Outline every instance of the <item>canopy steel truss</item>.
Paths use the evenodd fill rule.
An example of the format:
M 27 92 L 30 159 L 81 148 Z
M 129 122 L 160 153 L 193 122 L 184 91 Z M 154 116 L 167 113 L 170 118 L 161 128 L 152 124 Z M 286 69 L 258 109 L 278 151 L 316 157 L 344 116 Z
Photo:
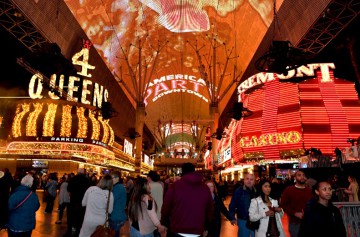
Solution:
M 360 1 L 356 0 L 333 0 L 328 6 L 309 30 L 297 45 L 296 47 L 312 53 L 317 54 L 322 50 L 353 20 L 360 14 Z
M 17 7 L 16 5 L 9 0 L 0 0 L 0 25 L 8 31 L 25 46 L 31 51 L 39 49 L 43 43 L 48 42 L 48 41 L 30 21 L 26 17 Z

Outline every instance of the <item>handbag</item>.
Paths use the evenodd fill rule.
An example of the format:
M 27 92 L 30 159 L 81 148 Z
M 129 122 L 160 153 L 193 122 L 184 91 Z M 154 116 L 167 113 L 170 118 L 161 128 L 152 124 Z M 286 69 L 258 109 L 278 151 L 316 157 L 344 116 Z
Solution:
M 102 225 L 98 225 L 95 230 L 91 235 L 91 237 L 114 237 L 115 235 L 115 230 L 111 229 L 109 226 L 109 222 L 108 213 L 109 203 L 111 191 L 109 189 L 109 193 L 107 201 L 106 214 L 106 219 L 104 224 Z
M 250 221 L 250 220 L 249 216 L 246 222 L 246 227 L 251 230 L 253 231 L 258 230 L 258 229 L 260 225 L 260 219 L 256 221 Z M 257 200 L 255 199 L 257 203 L 257 212 L 259 215 L 259 208 Z

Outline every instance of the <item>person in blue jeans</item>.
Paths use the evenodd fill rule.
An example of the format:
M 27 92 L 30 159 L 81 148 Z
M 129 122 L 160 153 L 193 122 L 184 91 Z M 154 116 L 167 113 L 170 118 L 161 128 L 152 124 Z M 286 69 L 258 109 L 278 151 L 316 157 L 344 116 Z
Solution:
M 254 237 L 255 235 L 254 231 L 251 230 L 246 227 L 246 223 L 249 216 L 249 210 L 251 199 L 255 197 L 256 189 L 255 191 L 254 185 L 255 179 L 253 174 L 247 173 L 244 180 L 244 185 L 236 189 L 231 199 L 229 207 L 229 212 L 232 225 L 233 224 L 238 224 L 238 237 L 250 237 L 248 236 Z M 235 219 L 235 213 L 237 217 L 237 222 Z
M 114 230 L 115 230 L 115 237 L 121 236 L 120 235 L 120 230 L 121 228 L 124 224 L 127 218 L 125 211 L 127 199 L 126 191 L 124 185 L 123 186 L 123 181 L 120 176 L 120 172 L 119 171 L 115 171 L 111 173 L 113 184 L 112 193 L 113 191 L 114 201 L 114 206 L 113 211 L 110 216 L 110 228 Z

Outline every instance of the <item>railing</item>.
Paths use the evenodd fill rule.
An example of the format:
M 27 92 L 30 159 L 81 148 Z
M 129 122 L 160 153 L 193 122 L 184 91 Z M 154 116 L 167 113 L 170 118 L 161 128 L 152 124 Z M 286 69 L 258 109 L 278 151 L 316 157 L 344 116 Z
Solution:
M 360 202 L 334 202 L 333 204 L 339 208 L 342 215 L 343 223 L 344 223 L 347 234 L 348 237 L 359 237 L 360 235 Z
M 348 147 L 342 150 L 342 162 L 344 163 L 348 163 L 359 162 L 360 160 L 360 145 L 353 145 L 355 146 Z
M 304 167 L 305 164 L 307 168 L 329 167 L 331 167 L 335 165 L 338 165 L 335 160 L 336 159 L 332 159 L 332 157 L 328 156 L 322 156 L 306 155 L 308 156 L 303 156 L 299 159 L 300 165 L 300 167 Z

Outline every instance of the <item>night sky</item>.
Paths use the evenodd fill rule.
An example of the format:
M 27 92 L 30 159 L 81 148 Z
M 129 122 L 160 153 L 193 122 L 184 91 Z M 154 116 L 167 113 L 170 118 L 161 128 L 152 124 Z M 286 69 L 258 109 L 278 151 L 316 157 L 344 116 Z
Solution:
M 0 45 L 1 59 L 1 71 L 2 75 L 0 81 L 0 97 L 9 96 L 28 96 L 27 88 L 32 75 L 28 72 L 22 67 L 15 62 L 18 57 L 22 57 L 29 53 L 29 51 L 21 42 L 17 40 L 7 31 L 0 25 L 0 36 L 2 40 Z

